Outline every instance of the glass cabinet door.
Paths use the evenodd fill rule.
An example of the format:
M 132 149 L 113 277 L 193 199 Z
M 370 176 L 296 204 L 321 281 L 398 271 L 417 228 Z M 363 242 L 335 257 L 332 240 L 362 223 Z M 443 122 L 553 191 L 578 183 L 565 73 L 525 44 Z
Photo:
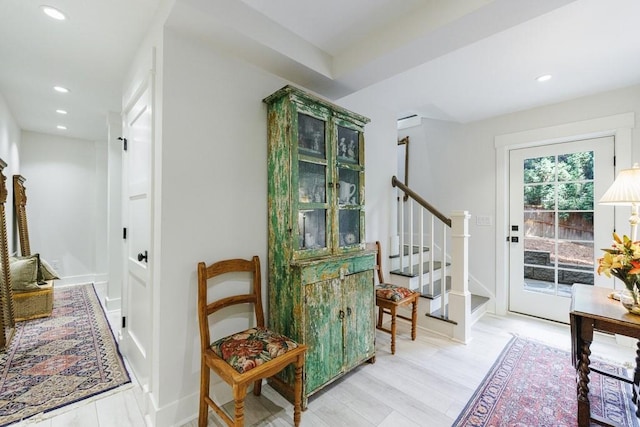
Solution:
M 360 244 L 362 238 L 361 225 L 363 209 L 362 190 L 363 178 L 361 136 L 359 131 L 338 124 L 336 148 L 337 154 L 337 172 L 336 195 L 338 207 L 338 246 L 346 247 Z
M 297 218 L 298 228 L 298 250 L 322 249 L 327 247 L 327 233 L 328 229 L 327 218 L 328 205 L 327 200 L 327 142 L 326 122 L 310 115 L 298 113 L 298 175 L 298 214 Z

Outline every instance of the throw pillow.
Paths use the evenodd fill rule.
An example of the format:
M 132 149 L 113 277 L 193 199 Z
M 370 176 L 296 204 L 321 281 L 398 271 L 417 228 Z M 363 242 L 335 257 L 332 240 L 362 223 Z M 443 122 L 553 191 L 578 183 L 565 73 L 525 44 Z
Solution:
M 42 258 L 40 258 L 40 266 L 39 271 L 42 278 L 45 281 L 60 279 L 57 272 L 51 267 L 49 263 L 48 263 Z
M 43 284 L 50 280 L 54 280 L 59 279 L 58 273 L 44 259 L 42 259 L 38 253 L 32 255 L 26 256 L 10 256 L 10 263 L 16 260 L 20 260 L 36 258 L 38 267 L 37 272 L 37 284 Z
M 12 262 L 10 262 L 10 273 L 13 291 L 23 291 L 38 290 L 39 288 L 37 283 L 38 269 L 38 257 L 28 257 L 23 259 L 16 259 Z

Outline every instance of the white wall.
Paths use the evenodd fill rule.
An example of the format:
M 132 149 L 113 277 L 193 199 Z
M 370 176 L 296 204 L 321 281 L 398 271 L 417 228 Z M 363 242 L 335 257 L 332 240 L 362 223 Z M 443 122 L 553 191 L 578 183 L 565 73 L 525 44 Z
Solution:
M 27 214 L 32 253 L 38 253 L 49 262 L 58 264 L 58 272 L 62 280 L 58 283 L 87 283 L 106 276 L 106 227 L 106 143 L 83 140 L 25 131 L 22 135 L 21 157 L 22 163 L 21 174 L 26 178 Z
M 13 191 L 12 176 L 19 173 L 20 169 L 20 163 L 19 150 L 21 142 L 21 132 L 1 93 L 0 94 L 0 158 L 6 162 L 7 166 L 3 172 L 7 180 L 6 182 L 8 194 L 6 202 L 5 211 L 8 241 L 9 247 L 9 253 L 13 253 L 18 248 L 17 243 L 17 233 L 14 232 L 15 228 L 12 202 L 13 204 Z
M 429 201 L 446 214 L 452 210 L 467 210 L 471 212 L 469 249 L 470 259 L 471 290 L 488 291 L 495 296 L 497 276 L 503 273 L 496 266 L 496 254 L 502 247 L 496 247 L 496 213 L 504 207 L 504 200 L 496 200 L 496 153 L 494 142 L 496 136 L 529 130 L 554 126 L 634 111 L 638 120 L 640 116 L 640 86 L 634 86 L 570 101 L 467 124 L 459 124 L 423 119 L 422 126 L 401 131 L 400 136 L 410 135 L 411 164 L 410 169 L 412 184 Z M 640 133 L 633 132 L 633 158 L 637 161 L 640 156 Z M 487 215 L 492 217 L 492 226 L 476 226 L 476 215 Z M 500 235 L 507 236 L 507 231 L 498 230 Z M 626 152 L 617 154 L 627 156 Z
M 211 262 L 226 258 L 259 256 L 263 262 L 264 304 L 267 300 L 266 262 L 267 258 L 267 114 L 262 99 L 285 85 L 286 81 L 169 29 L 165 29 L 158 68 L 158 88 L 156 113 L 162 116 L 156 138 L 156 166 L 156 187 L 155 238 L 159 245 L 154 254 L 154 313 L 154 328 L 157 342 L 154 346 L 151 400 L 157 413 L 149 415 L 157 426 L 178 424 L 196 415 L 200 365 L 198 324 L 196 315 L 197 285 L 196 264 L 200 261 Z M 366 111 L 356 111 L 372 118 L 365 131 L 366 144 L 367 240 L 385 239 L 389 236 L 388 221 L 392 207 L 390 179 L 395 169 L 395 161 L 387 162 L 390 156 L 395 159 L 395 118 L 382 109 L 369 107 Z M 364 107 L 356 98 L 347 108 Z
M 161 252 L 160 271 L 155 283 L 162 315 L 158 327 L 162 332 L 157 361 L 159 376 L 157 402 L 163 414 L 157 417 L 158 426 L 174 417 L 194 416 L 196 412 L 200 365 L 199 354 L 199 333 L 196 314 L 197 288 L 196 264 L 200 261 L 211 262 L 226 258 L 259 256 L 266 267 L 267 243 L 266 107 L 260 100 L 284 85 L 283 81 L 257 69 L 218 53 L 206 46 L 166 30 L 164 38 L 162 160 Z M 263 281 L 267 273 L 263 267 Z

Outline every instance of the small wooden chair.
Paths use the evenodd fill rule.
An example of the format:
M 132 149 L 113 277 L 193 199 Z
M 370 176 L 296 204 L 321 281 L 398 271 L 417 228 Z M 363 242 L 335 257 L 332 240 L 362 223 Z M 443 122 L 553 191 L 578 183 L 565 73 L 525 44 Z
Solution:
M 407 288 L 390 284 L 385 282 L 382 267 L 381 243 L 377 240 L 375 244 L 377 249 L 376 262 L 376 268 L 378 275 L 379 283 L 376 287 L 376 304 L 379 310 L 376 328 L 383 331 L 391 334 L 391 353 L 395 355 L 396 325 L 396 318 L 400 318 L 411 322 L 411 339 L 416 340 L 417 309 L 420 293 Z M 398 307 L 410 305 L 412 305 L 412 314 L 410 318 L 397 313 Z M 387 329 L 382 326 L 384 313 L 391 315 L 391 328 Z
M 199 427 L 207 427 L 209 406 L 230 426 L 240 427 L 244 425 L 244 400 L 249 384 L 254 383 L 253 393 L 258 397 L 261 393 L 261 380 L 273 376 L 290 364 L 295 364 L 294 405 L 294 425 L 299 426 L 301 413 L 302 377 L 306 347 L 284 336 L 268 330 L 264 327 L 264 316 L 261 295 L 260 259 L 255 255 L 252 260 L 238 259 L 219 261 L 208 266 L 203 262 L 198 263 L 198 311 L 201 340 L 201 376 L 199 418 Z M 210 339 L 209 316 L 222 308 L 241 303 L 253 304 L 256 322 L 256 327 L 220 339 L 212 343 Z M 229 296 L 212 302 L 207 302 L 208 280 L 214 277 L 233 272 L 252 272 L 253 293 Z M 226 382 L 232 386 L 235 405 L 234 419 L 230 418 L 210 397 L 210 370 L 214 371 Z

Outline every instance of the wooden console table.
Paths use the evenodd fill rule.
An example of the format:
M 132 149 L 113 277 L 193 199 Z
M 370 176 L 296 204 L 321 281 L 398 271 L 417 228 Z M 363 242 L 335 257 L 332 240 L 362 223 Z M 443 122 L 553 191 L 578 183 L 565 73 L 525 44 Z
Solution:
M 640 341 L 638 341 L 636 356 L 636 366 L 633 379 L 613 375 L 590 367 L 590 346 L 593 339 L 594 330 L 624 335 L 640 340 L 640 316 L 629 314 L 619 301 L 608 298 L 611 289 L 577 284 L 572 287 L 572 297 L 570 317 L 572 344 L 572 363 L 577 372 L 578 426 L 590 426 L 590 420 L 602 425 L 611 426 L 605 420 L 590 414 L 590 404 L 588 396 L 589 373 L 593 371 L 632 384 L 633 390 L 633 399 L 636 404 L 636 416 L 640 416 L 640 411 L 638 407 L 638 386 L 640 382 Z

